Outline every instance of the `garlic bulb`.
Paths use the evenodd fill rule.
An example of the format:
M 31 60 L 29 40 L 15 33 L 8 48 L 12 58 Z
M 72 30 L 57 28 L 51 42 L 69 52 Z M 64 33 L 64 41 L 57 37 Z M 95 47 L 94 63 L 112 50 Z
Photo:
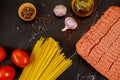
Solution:
M 66 6 L 65 6 L 61 4 L 57 5 L 56 5 L 53 11 L 55 15 L 55 16 L 60 17 L 65 16 L 67 12 L 67 10 Z
M 66 19 L 65 17 L 65 22 L 64 20 L 65 26 L 61 31 L 65 31 L 69 29 L 76 29 L 78 25 L 76 21 L 74 21 L 76 20 L 71 17 L 67 17 Z

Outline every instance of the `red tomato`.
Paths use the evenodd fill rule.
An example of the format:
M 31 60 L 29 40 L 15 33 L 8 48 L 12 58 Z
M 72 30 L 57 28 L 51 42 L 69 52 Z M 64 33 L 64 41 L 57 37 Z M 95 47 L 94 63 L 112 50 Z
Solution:
M 20 49 L 17 49 L 13 51 L 12 54 L 11 59 L 12 57 L 12 62 L 19 67 L 23 68 L 28 65 L 29 61 L 29 58 L 26 52 Z
M 13 80 L 15 76 L 16 73 L 14 68 L 8 65 L 4 66 L 1 66 L 0 69 L 0 80 Z
M 4 60 L 6 56 L 6 52 L 5 52 L 4 48 L 0 47 L 0 62 Z

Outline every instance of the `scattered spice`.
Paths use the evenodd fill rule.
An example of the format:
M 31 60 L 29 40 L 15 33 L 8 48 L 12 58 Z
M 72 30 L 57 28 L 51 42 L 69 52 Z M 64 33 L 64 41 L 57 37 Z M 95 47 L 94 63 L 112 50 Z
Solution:
M 42 30 L 44 30 L 46 29 L 42 26 L 38 26 L 38 32 L 39 30 L 42 34 Z
M 19 30 L 19 32 L 22 32 L 22 30 Z
M 53 23 L 52 18 L 51 20 L 50 16 L 44 18 L 46 24 L 48 24 Z
M 63 36 L 67 41 L 71 40 L 73 36 L 75 33 L 74 32 L 76 31 L 72 30 L 68 30 L 68 31 L 63 32 Z
M 44 2 L 43 4 L 42 2 L 42 6 L 45 6 Z
M 34 22 L 37 24 L 38 22 L 39 21 Z

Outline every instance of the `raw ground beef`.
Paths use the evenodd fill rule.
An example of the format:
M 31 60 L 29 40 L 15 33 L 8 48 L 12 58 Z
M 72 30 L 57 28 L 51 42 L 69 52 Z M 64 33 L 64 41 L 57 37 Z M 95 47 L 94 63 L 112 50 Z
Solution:
M 81 56 L 90 64 L 98 71 L 103 75 L 110 80 L 120 80 L 120 7 L 115 6 L 111 6 L 97 22 L 96 24 L 92 26 L 88 32 L 78 41 L 76 45 L 76 49 L 77 53 Z

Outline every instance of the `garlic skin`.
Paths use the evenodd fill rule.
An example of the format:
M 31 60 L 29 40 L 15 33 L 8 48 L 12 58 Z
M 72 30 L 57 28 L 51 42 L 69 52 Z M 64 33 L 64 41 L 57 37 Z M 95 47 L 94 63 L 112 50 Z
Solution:
M 66 6 L 65 6 L 61 4 L 57 5 L 56 5 L 54 9 L 53 10 L 53 11 L 55 15 L 55 16 L 60 17 L 65 16 L 67 12 L 67 10 Z
M 76 29 L 78 25 L 74 18 L 71 17 L 67 17 L 67 19 L 66 17 L 64 22 L 65 26 L 61 31 L 63 32 L 69 29 Z

